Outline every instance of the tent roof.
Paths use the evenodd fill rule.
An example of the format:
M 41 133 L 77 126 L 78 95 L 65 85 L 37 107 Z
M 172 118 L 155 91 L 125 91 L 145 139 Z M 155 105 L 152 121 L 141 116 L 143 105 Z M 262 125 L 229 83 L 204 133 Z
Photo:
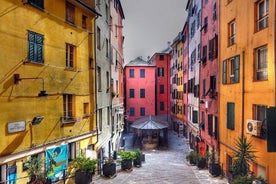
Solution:
M 167 122 L 164 122 L 159 118 L 155 116 L 150 115 L 145 117 L 144 117 L 137 120 L 133 122 L 134 123 L 130 126 L 137 129 L 146 130 L 157 130 L 167 128 L 168 126 Z

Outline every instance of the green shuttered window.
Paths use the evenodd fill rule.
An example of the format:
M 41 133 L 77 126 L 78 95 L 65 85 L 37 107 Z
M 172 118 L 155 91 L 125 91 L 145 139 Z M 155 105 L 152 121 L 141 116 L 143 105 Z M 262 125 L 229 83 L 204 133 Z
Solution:
M 28 60 L 32 62 L 40 63 L 44 63 L 44 36 L 40 34 L 30 31 L 28 31 Z
M 227 129 L 234 130 L 235 126 L 235 104 L 233 103 L 228 102 L 227 105 Z

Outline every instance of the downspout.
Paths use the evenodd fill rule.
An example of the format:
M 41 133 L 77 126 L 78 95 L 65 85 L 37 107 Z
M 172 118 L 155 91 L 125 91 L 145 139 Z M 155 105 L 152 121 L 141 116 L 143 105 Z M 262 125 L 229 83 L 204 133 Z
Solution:
M 94 73 L 95 71 L 94 75 L 95 77 L 94 76 L 95 80 L 94 83 L 95 103 L 96 107 L 95 105 L 96 110 L 95 113 L 96 119 L 95 117 L 96 121 L 96 127 L 97 135 L 96 142 L 93 144 L 95 145 L 97 144 L 99 140 L 99 136 L 98 136 L 99 134 L 98 129 L 97 114 L 98 110 L 97 101 L 97 70 L 96 66 L 97 68 L 96 61 L 97 61 L 96 56 L 96 47 L 95 49 L 96 44 L 96 40 L 95 36 L 96 30 L 96 20 L 97 20 L 99 16 L 97 14 L 94 20 L 94 50 L 93 48 L 94 53 L 94 57 L 95 61 L 94 64 Z
M 271 35 L 274 35 L 274 59 L 275 61 L 276 51 L 276 14 L 274 13 L 275 17 L 274 18 L 274 25 L 273 29 L 274 27 L 273 33 L 275 33 Z M 275 77 L 276 71 L 276 64 L 274 61 L 274 78 L 273 76 L 274 80 L 274 106 L 276 106 L 276 79 L 275 81 L 276 75 Z M 276 11 L 276 4 L 274 0 L 274 12 Z
M 242 53 L 242 66 L 241 64 L 242 70 L 242 76 L 241 80 L 242 79 L 241 83 L 242 93 L 242 103 L 241 110 L 242 108 L 241 121 L 242 119 L 241 126 L 242 124 L 241 131 L 241 137 L 243 140 L 244 136 L 244 123 L 245 125 L 244 120 L 244 71 L 245 73 L 244 68 L 245 68 L 244 65 L 244 60 L 245 50 L 243 50 Z

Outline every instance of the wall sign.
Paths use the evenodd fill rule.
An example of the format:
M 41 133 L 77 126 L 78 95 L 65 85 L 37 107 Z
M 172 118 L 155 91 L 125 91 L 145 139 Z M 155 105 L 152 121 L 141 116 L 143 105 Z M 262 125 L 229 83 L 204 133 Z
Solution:
M 23 131 L 27 130 L 26 129 L 26 122 L 24 121 L 19 121 L 15 122 L 9 122 L 8 125 L 8 133 L 13 133 Z

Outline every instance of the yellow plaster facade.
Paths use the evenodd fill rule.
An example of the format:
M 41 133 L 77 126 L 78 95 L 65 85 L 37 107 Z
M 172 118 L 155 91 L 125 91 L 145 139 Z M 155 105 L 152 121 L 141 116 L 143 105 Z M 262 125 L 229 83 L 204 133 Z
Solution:
M 251 165 L 250 170 L 254 172 L 257 176 L 261 176 L 267 179 L 271 183 L 276 183 L 276 178 L 275 174 L 276 166 L 276 153 L 268 153 L 266 139 L 251 135 L 246 130 L 246 124 L 247 120 L 253 120 L 257 118 L 255 106 L 264 106 L 266 107 L 275 106 L 275 28 L 275 1 L 269 1 L 269 5 L 265 4 L 268 8 L 268 24 L 263 22 L 266 26 L 262 29 L 258 29 L 258 6 L 262 1 L 252 0 L 254 1 L 236 1 L 222 0 L 220 3 L 220 30 L 219 39 L 220 47 L 219 51 L 220 61 L 220 82 L 219 91 L 220 110 L 219 114 L 220 120 L 219 130 L 220 134 L 220 162 L 227 174 L 230 168 L 231 157 L 234 153 L 235 143 L 239 136 L 245 136 L 252 141 L 253 146 L 257 151 L 257 163 Z M 258 51 L 263 48 L 266 50 L 267 66 L 264 70 L 258 70 L 265 75 L 264 79 L 258 79 L 257 73 L 257 59 Z M 227 116 L 231 116 L 228 108 L 232 105 L 227 106 L 227 103 L 234 103 L 234 128 L 227 128 Z M 231 59 L 238 59 L 239 67 L 231 65 Z M 235 83 L 235 78 L 238 80 Z
M 95 69 L 93 60 L 94 56 L 94 20 L 98 14 L 87 7 L 75 1 L 68 1 L 74 8 L 74 23 L 69 23 L 66 19 L 66 0 L 44 1 L 44 7 L 40 8 L 29 3 L 24 4 L 21 0 L 2 0 L 0 3 L 0 61 L 1 65 L 0 70 L 0 110 L 1 114 L 0 123 L 0 166 L 7 164 L 7 166 L 17 163 L 17 179 L 26 176 L 26 172 L 22 172 L 22 162 L 30 156 L 43 153 L 47 148 L 70 143 L 78 143 L 76 147 L 76 152 L 86 149 L 89 145 L 94 145 L 97 139 L 95 108 Z M 43 37 L 42 52 L 43 61 L 30 61 L 28 55 L 30 51 L 28 39 L 30 31 Z M 43 120 L 38 124 L 32 124 L 33 117 L 44 116 Z M 38 97 L 38 93 L 43 89 L 47 92 L 48 96 L 42 97 Z M 73 58 L 73 64 L 69 63 L 70 67 L 66 66 L 66 60 L 67 56 Z M 66 44 L 73 46 L 74 48 L 72 52 L 66 52 Z M 15 85 L 15 74 L 18 74 L 19 79 Z M 64 117 L 67 110 L 72 117 Z M 22 179 L 17 182 L 26 183 L 27 179 Z M 66 100 L 68 96 L 73 98 L 68 102 Z M 34 48 L 35 52 L 38 48 Z
M 177 48 L 177 70 L 178 68 L 177 77 L 177 89 L 178 95 L 177 99 L 178 99 L 177 105 L 179 110 L 177 110 L 177 120 L 178 118 L 181 122 L 183 118 L 182 115 L 183 117 L 183 67 L 183 42 L 180 40 L 179 40 L 176 46 Z

